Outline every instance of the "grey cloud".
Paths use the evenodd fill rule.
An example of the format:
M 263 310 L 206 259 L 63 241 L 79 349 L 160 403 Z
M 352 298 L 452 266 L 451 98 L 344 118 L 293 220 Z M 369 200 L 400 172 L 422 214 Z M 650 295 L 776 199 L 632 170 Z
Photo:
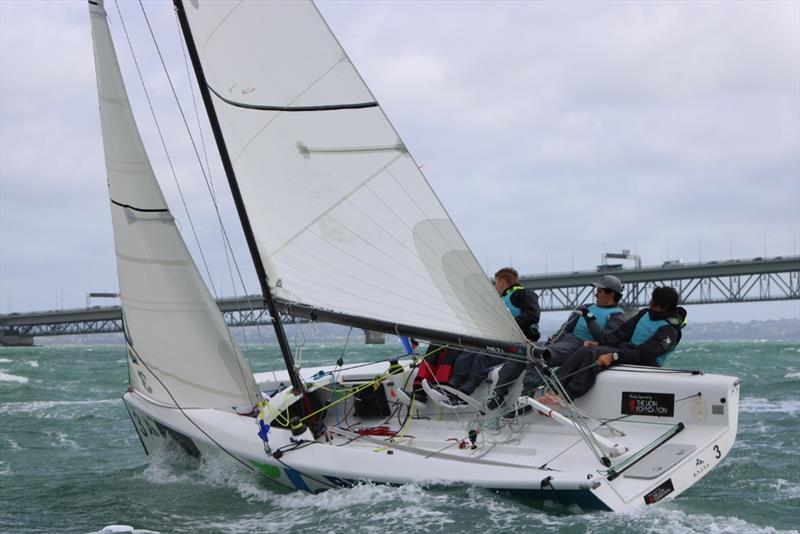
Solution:
M 736 256 L 762 256 L 765 233 L 770 254 L 787 255 L 796 251 L 800 222 L 800 6 L 796 3 L 494 2 L 490 3 L 322 2 L 319 6 L 403 137 L 479 259 L 490 271 L 512 260 L 523 273 L 594 268 L 603 249 L 634 248 L 652 265 L 671 258 L 697 259 L 701 247 L 704 260 L 728 258 L 732 244 Z M 56 288 L 74 288 L 75 298 L 114 277 L 90 43 L 85 1 L 24 4 L 1 2 L 2 16 L 2 281 L 1 309 L 5 310 L 8 287 L 13 290 L 15 306 L 33 309 L 52 302 Z M 170 110 L 163 124 L 187 198 L 198 207 L 193 214 L 215 270 L 225 266 L 204 185 L 190 178 L 200 174 L 185 138 L 136 4 L 121 3 L 158 110 Z M 115 7 L 109 5 L 118 51 L 148 150 L 176 216 L 188 226 L 122 37 Z M 189 88 L 169 5 L 145 3 L 182 96 Z M 238 232 L 225 195 L 221 195 L 229 231 Z M 75 260 L 76 254 L 99 259 L 94 265 Z M 216 165 L 217 190 L 228 191 Z M 40 265 L 63 265 L 57 273 Z M 238 258 L 249 269 L 246 252 Z

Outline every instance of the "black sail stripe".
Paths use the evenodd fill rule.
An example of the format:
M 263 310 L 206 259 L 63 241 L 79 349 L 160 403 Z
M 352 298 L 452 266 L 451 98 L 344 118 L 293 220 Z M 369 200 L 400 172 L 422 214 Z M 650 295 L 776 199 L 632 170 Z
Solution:
M 216 96 L 227 104 L 237 107 L 247 109 L 267 111 L 300 112 L 329 111 L 378 107 L 378 103 L 374 101 L 348 104 L 338 104 L 311 106 L 276 106 L 266 105 L 248 104 L 228 99 L 224 97 L 209 85 L 208 89 Z
M 157 209 L 139 208 L 131 205 L 118 202 L 110 198 L 111 203 L 115 205 L 133 210 L 138 212 L 151 213 L 161 213 L 159 212 L 167 213 L 170 211 L 165 208 Z

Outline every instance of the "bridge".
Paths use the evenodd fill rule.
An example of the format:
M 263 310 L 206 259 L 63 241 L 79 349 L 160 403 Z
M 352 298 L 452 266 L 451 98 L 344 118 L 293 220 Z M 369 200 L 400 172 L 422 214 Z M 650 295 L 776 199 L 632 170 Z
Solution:
M 611 274 L 619 278 L 624 285 L 625 291 L 622 302 L 626 307 L 637 308 L 647 306 L 653 288 L 666 285 L 674 287 L 680 293 L 682 303 L 687 305 L 700 304 L 735 303 L 800 299 L 800 256 L 745 259 L 700 263 L 666 262 L 661 266 L 626 269 L 618 265 L 600 265 L 597 271 L 585 271 L 520 277 L 523 286 L 537 290 L 542 311 L 555 311 L 570 310 L 592 299 L 594 288 L 590 285 L 605 274 Z
M 622 303 L 629 309 L 647 306 L 653 287 L 664 285 L 673 286 L 679 291 L 684 305 L 724 303 L 735 303 L 800 299 L 800 256 L 697 263 L 668 262 L 661 266 L 624 269 L 621 265 L 601 265 L 596 271 L 583 271 L 520 277 L 522 285 L 537 290 L 542 311 L 566 311 L 591 301 L 594 289 L 591 284 L 604 274 L 612 274 L 620 279 L 626 288 Z M 32 345 L 34 337 L 122 332 L 122 315 L 120 306 L 96 307 L 77 309 L 0 315 L 0 345 Z M 217 301 L 228 326 L 271 325 L 271 320 L 259 296 L 247 296 L 240 298 L 225 298 Z M 278 307 L 283 322 L 289 324 L 307 321 L 289 313 L 288 304 L 278 301 Z M 367 342 L 380 342 L 382 335 L 367 332 Z

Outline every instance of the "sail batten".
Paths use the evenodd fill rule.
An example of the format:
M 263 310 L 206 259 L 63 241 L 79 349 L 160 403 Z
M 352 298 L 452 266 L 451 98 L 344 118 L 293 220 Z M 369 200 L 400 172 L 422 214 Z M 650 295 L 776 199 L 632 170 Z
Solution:
M 523 335 L 391 123 L 311 1 L 242 2 L 235 5 L 219 0 L 194 0 L 181 5 L 195 43 L 202 43 L 197 52 L 212 108 L 209 112 L 216 118 L 247 219 L 271 293 L 275 297 L 355 317 L 368 318 L 386 325 L 404 325 L 419 331 L 449 332 L 455 336 L 523 343 Z

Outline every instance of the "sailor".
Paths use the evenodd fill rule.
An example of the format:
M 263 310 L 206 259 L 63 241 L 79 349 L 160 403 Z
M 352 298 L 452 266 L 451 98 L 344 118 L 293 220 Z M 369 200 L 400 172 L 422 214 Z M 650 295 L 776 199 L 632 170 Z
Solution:
M 541 313 L 537 295 L 534 290 L 525 288 L 520 284 L 518 272 L 513 267 L 505 267 L 495 272 L 494 285 L 496 290 L 520 328 L 527 338 L 532 341 L 538 340 L 540 336 L 538 325 Z M 472 352 L 466 352 L 461 354 L 455 362 L 449 385 L 469 395 L 486 379 L 492 367 L 506 361 L 500 357 Z
M 600 341 L 589 341 L 581 348 L 568 357 L 566 362 L 558 368 L 556 374 L 565 390 L 573 399 L 581 396 L 588 392 L 594 383 L 597 373 L 615 364 L 631 364 L 647 366 L 663 366 L 669 356 L 681 339 L 681 330 L 686 324 L 686 310 L 678 305 L 680 296 L 673 287 L 658 287 L 653 290 L 648 308 L 643 309 L 612 331 L 606 333 Z M 558 397 L 552 393 L 548 393 L 542 398 L 542 402 L 553 403 L 558 401 Z
M 541 312 L 538 300 L 538 296 L 534 290 L 524 288 L 519 282 L 518 272 L 513 267 L 505 267 L 495 273 L 494 286 L 525 336 L 531 341 L 537 341 L 540 337 L 538 326 Z
M 581 306 L 574 310 L 556 333 L 549 337 L 545 349 L 548 365 L 555 367 L 563 364 L 570 355 L 589 341 L 600 341 L 606 333 L 614 330 L 624 322 L 624 311 L 619 305 L 623 292 L 623 285 L 617 277 L 605 274 L 598 282 L 592 284 L 595 288 L 595 304 Z M 501 404 L 507 395 L 510 387 L 524 369 L 523 392 L 531 392 L 541 385 L 539 374 L 530 364 L 526 365 L 524 362 L 508 361 L 501 368 L 493 399 L 489 399 L 489 409 L 494 409 Z

